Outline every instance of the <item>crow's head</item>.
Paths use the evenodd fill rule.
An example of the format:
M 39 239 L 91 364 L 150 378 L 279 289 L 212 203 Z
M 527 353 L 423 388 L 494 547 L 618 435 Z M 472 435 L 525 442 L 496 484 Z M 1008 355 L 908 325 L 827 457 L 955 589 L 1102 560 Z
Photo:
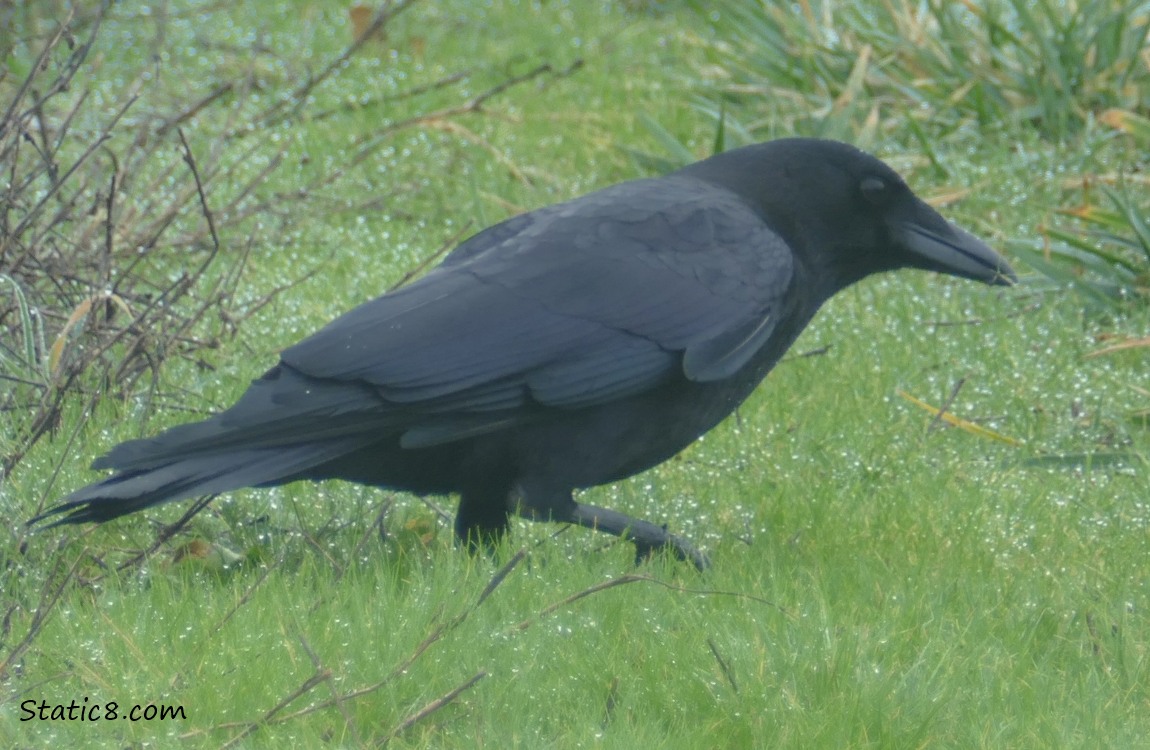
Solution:
M 873 273 L 909 267 L 929 270 L 998 285 L 1010 285 L 1018 279 L 1006 261 L 982 241 L 946 221 L 940 214 L 915 195 L 897 173 L 878 159 L 847 144 L 827 140 L 796 138 L 778 140 L 733 150 L 686 168 L 684 172 L 723 186 L 739 194 L 759 211 L 770 228 L 784 237 L 800 264 L 806 265 L 825 286 L 827 295 Z

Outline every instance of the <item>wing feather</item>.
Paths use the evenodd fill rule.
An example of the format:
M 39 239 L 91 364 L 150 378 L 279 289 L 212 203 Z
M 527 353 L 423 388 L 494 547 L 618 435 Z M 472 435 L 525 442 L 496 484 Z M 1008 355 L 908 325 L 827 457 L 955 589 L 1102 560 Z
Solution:
M 366 384 L 403 416 L 405 446 L 428 445 L 492 431 L 538 415 L 540 407 L 577 409 L 637 394 L 679 376 L 703 382 L 727 378 L 743 367 L 770 338 L 793 274 L 791 249 L 736 195 L 713 185 L 681 177 L 627 183 L 516 218 L 480 233 L 457 248 L 439 268 L 411 285 L 362 305 L 281 355 L 284 364 L 308 377 Z

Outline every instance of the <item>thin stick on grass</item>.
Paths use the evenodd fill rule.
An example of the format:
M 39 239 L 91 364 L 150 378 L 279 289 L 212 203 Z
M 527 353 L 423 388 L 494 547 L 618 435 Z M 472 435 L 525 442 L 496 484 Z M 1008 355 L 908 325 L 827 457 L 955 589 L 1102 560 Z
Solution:
M 359 698 L 377 691 L 403 674 L 435 643 L 440 640 L 448 628 L 449 624 L 440 623 L 416 646 L 411 655 L 393 669 L 386 677 L 372 684 L 343 693 L 340 697 L 341 702 Z M 282 723 L 331 707 L 337 703 L 334 698 L 304 708 L 292 713 L 277 718 L 276 723 Z
M 636 574 L 624 574 L 613 579 L 594 585 L 569 596 L 562 600 L 546 607 L 536 616 L 521 622 L 513 628 L 520 631 L 527 629 L 536 621 L 554 612 L 562 607 L 573 603 L 594 594 L 620 586 L 645 581 L 652 580 L 648 576 Z
M 149 547 L 116 566 L 115 571 L 120 572 L 140 564 L 149 559 L 170 539 L 182 531 L 192 518 L 219 495 L 213 494 L 199 498 L 188 509 L 174 524 L 162 526 L 159 533 L 154 541 Z M 108 574 L 98 577 L 95 581 L 101 580 Z
M 332 701 L 343 717 L 345 725 L 352 735 L 355 746 L 360 747 L 364 746 L 355 725 L 344 701 L 336 688 L 336 681 L 332 679 L 325 680 L 332 695 Z M 331 670 L 323 666 L 319 658 L 311 648 L 305 637 L 301 634 L 299 638 L 301 646 L 310 659 L 317 674 L 324 672 L 331 674 Z
M 398 725 L 384 738 L 378 743 L 377 747 L 384 747 L 392 740 L 432 714 L 454 701 L 460 695 L 471 688 L 489 674 L 485 671 L 479 671 L 471 678 L 405 719 Z
M 665 582 L 646 574 L 625 574 L 574 593 L 560 601 L 546 607 L 535 616 L 522 621 L 508 629 L 512 631 L 522 631 L 561 608 L 593 595 L 619 586 L 642 582 L 650 583 L 676 592 L 696 595 L 734 597 L 763 604 L 773 608 L 788 617 L 793 618 L 793 614 L 779 605 L 767 599 L 746 593 L 704 589 L 692 589 Z
M 209 206 L 194 154 L 186 139 L 182 128 L 177 128 L 177 133 L 184 149 L 183 159 L 190 169 L 195 185 L 203 215 L 207 223 L 212 241 L 213 250 L 206 260 L 201 264 L 200 273 L 204 271 L 219 251 L 221 244 L 217 232 L 212 212 Z
M 209 639 L 220 631 L 240 609 L 250 602 L 256 592 L 267 580 L 272 572 L 280 568 L 283 563 L 283 557 L 271 564 L 265 567 L 258 579 L 247 588 L 233 607 L 212 627 L 207 630 L 208 635 L 205 640 Z
M 617 675 L 612 680 L 608 688 L 608 693 L 605 702 L 603 716 L 601 723 L 601 727 L 605 730 L 610 726 L 614 719 L 618 703 L 619 695 L 619 687 L 620 681 Z
M 955 384 L 946 400 L 940 406 L 927 428 L 927 434 L 930 434 L 942 424 L 943 416 L 953 404 L 966 379 L 965 376 L 960 378 Z
M 715 658 L 724 676 L 734 691 L 737 695 L 740 691 L 730 666 L 726 659 L 720 653 L 717 646 L 712 638 L 708 637 L 707 644 L 711 652 Z
M 556 78 L 568 76 L 583 66 L 583 62 L 580 58 L 566 68 L 556 71 L 550 63 L 544 63 L 523 74 L 511 77 L 480 93 L 464 103 L 447 107 L 428 113 L 412 116 L 386 125 L 378 130 L 370 137 L 361 140 L 357 151 L 350 163 L 359 163 L 391 136 L 398 131 L 464 115 L 483 112 L 485 104 L 491 99 L 514 87 L 549 74 Z
M 381 538 L 386 539 L 387 533 L 385 523 L 386 517 L 393 505 L 392 500 L 385 500 L 380 506 L 372 521 L 364 530 L 359 540 L 353 548 L 349 558 L 353 560 L 358 559 L 374 532 L 378 530 Z M 337 571 L 336 579 L 337 583 L 343 576 L 345 569 Z
M 472 222 L 468 221 L 456 232 L 450 237 L 434 252 L 425 258 L 413 268 L 404 274 L 400 279 L 386 290 L 389 292 L 396 290 L 421 273 L 444 256 L 459 243 L 462 238 L 471 231 Z
M 275 106 L 271 108 L 261 122 L 264 127 L 275 124 L 293 115 L 302 105 L 313 91 L 338 71 L 371 39 L 377 36 L 380 31 L 399 15 L 415 4 L 418 0 L 400 0 L 396 2 L 387 2 L 377 11 L 369 24 L 340 55 L 335 58 L 319 73 L 312 76 Z M 282 114 L 292 104 L 288 114 Z
M 36 610 L 33 614 L 27 633 L 9 652 L 0 663 L 0 682 L 7 681 L 9 670 L 13 664 L 18 662 L 39 635 L 64 592 L 73 579 L 80 562 L 86 556 L 82 554 L 77 556 L 58 584 L 52 585 L 63 563 L 59 559 L 50 575 L 46 578 Z
M 318 665 L 312 675 L 305 680 L 301 685 L 286 696 L 270 709 L 258 720 L 248 723 L 243 731 L 233 737 L 221 746 L 221 750 L 225 750 L 236 746 L 245 738 L 249 736 L 274 719 L 276 715 L 297 699 L 306 694 L 322 683 L 331 679 L 332 675 L 331 670 Z M 314 655 L 301 635 L 300 640 L 306 652 L 313 657 L 313 663 L 318 664 L 318 659 L 314 659 Z
M 393 668 L 389 674 L 382 679 L 369 685 L 349 691 L 338 696 L 338 701 L 346 701 L 363 697 L 376 691 L 403 675 L 436 643 L 448 633 L 458 627 L 507 579 L 509 575 L 526 557 L 526 550 L 521 549 L 504 565 L 495 573 L 474 604 L 447 622 L 439 622 L 413 650 L 409 656 Z M 333 698 L 277 718 L 276 723 L 286 722 L 329 707 L 336 705 L 337 699 Z

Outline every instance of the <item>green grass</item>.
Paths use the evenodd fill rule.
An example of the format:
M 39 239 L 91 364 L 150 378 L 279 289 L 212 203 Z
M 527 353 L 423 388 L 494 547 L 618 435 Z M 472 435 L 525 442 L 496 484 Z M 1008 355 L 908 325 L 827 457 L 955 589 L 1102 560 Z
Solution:
M 82 399 L 67 401 L 55 439 L 41 441 L 0 486 L 0 512 L 10 532 L 0 547 L 0 661 L 11 659 L 0 692 L 0 744 L 6 747 L 361 747 L 390 739 L 391 747 L 1017 747 L 1150 748 L 1150 513 L 1145 348 L 1087 357 L 1112 341 L 1147 335 L 1150 311 L 1140 305 L 1098 309 L 1027 268 L 1021 288 L 1002 290 L 913 273 L 870 280 L 831 301 L 793 350 L 826 352 L 785 361 L 731 419 L 673 461 L 626 482 L 589 491 L 584 498 L 662 523 L 707 547 L 715 566 L 704 575 L 662 559 L 634 569 L 627 546 L 582 530 L 521 523 L 493 560 L 455 551 L 449 528 L 418 500 L 339 483 L 236 492 L 217 501 L 147 562 L 118 574 L 99 566 L 125 560 L 184 510 L 169 506 L 98 528 L 27 534 L 21 524 L 39 505 L 93 479 L 87 462 L 115 443 L 230 403 L 288 345 L 349 307 L 384 290 L 456 233 L 645 172 L 633 153 L 666 154 L 667 143 L 649 122 L 701 157 L 715 140 L 713 72 L 728 25 L 704 26 L 693 10 L 675 3 L 459 3 L 413 5 L 370 54 L 354 59 L 308 112 L 469 71 L 468 96 L 547 61 L 559 71 L 582 59 L 577 72 L 509 89 L 478 113 L 394 134 L 319 200 L 350 206 L 375 190 L 389 196 L 373 213 L 310 212 L 299 227 L 286 218 L 285 246 L 253 256 L 240 293 L 254 300 L 314 264 L 319 272 L 254 315 L 200 367 L 174 358 L 164 370 L 158 397 L 103 402 L 89 418 Z M 932 99 L 935 151 L 928 159 L 907 123 L 922 115 L 882 90 L 870 93 L 891 113 L 880 130 L 856 132 L 928 197 L 961 196 L 942 210 L 999 247 L 1032 240 L 1078 194 L 1065 187 L 1072 179 L 1130 170 L 1132 156 L 1124 142 L 1046 115 L 980 131 L 979 114 Z M 148 96 L 171 96 L 250 69 L 242 50 L 255 40 L 278 53 L 258 56 L 260 96 L 274 98 L 347 44 L 349 32 L 341 6 L 297 0 L 269 12 L 175 3 L 170 10 L 164 79 Z M 268 189 L 287 190 L 344 158 L 359 138 L 405 116 L 403 101 L 280 126 L 293 158 Z M 182 705 L 187 719 L 162 722 L 20 721 L 22 701 L 79 702 Z M 125 7 L 109 24 L 88 76 L 111 103 L 142 64 L 126 41 L 152 27 Z M 747 129 L 755 103 L 727 101 L 732 122 L 757 138 L 806 127 L 795 118 Z M 1013 444 L 942 424 L 898 393 L 940 406 L 950 413 L 1011 439 Z M 1125 101 L 1100 72 L 1071 114 Z M 208 113 L 185 128 L 194 149 L 211 150 L 220 120 Z M 792 98 L 817 100 L 822 83 L 798 77 Z M 426 106 L 453 106 L 459 93 L 443 89 Z M 225 252 L 238 252 L 248 235 L 224 235 Z M 1046 85 L 1044 78 L 1010 89 L 1020 98 Z M 871 34 L 858 15 L 840 33 Z M 384 502 L 386 538 L 374 524 Z M 51 593 L 75 569 L 53 606 Z

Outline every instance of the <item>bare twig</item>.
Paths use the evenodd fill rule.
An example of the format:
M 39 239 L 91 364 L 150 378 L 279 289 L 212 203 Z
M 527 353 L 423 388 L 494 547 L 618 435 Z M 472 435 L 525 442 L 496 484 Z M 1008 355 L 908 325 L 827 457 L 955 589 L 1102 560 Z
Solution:
M 427 507 L 444 523 L 450 525 L 453 523 L 453 516 L 442 508 L 440 505 L 427 496 L 420 496 L 420 501 Z
M 399 288 L 437 262 L 459 243 L 459 242 L 470 230 L 472 224 L 469 220 L 462 227 L 447 240 L 433 253 L 424 258 L 420 263 L 405 274 L 386 291 L 393 291 Z
M 209 630 L 209 637 L 218 633 L 237 612 L 250 601 L 256 592 L 266 581 L 272 572 L 278 569 L 284 563 L 282 558 L 271 565 L 266 566 L 256 581 L 250 585 L 233 607 Z
M 413 116 L 390 123 L 377 131 L 372 136 L 362 139 L 352 163 L 359 163 L 396 132 L 414 127 L 483 111 L 486 102 L 513 87 L 549 74 L 557 78 L 568 76 L 583 66 L 583 60 L 577 60 L 568 67 L 556 72 L 549 63 L 542 64 L 523 74 L 509 78 L 490 88 L 461 104 L 444 108 L 428 113 Z
M 534 618 L 522 621 L 514 629 L 523 630 L 530 626 L 534 621 L 550 614 L 563 607 L 602 591 L 624 585 L 645 581 L 654 581 L 649 576 L 637 574 L 625 574 L 604 582 L 591 586 L 545 608 Z
M 188 509 L 174 524 L 162 526 L 159 533 L 151 546 L 139 552 L 127 560 L 116 566 L 116 571 L 119 572 L 142 563 L 153 555 L 170 539 L 183 530 L 190 520 L 219 495 L 213 494 L 198 499 Z M 100 580 L 105 576 L 101 576 L 95 580 Z
M 212 240 L 213 251 L 201 264 L 201 272 L 206 269 L 220 249 L 220 243 L 212 213 L 209 207 L 195 158 L 183 132 L 182 128 L 177 128 L 177 132 L 184 149 L 183 159 L 188 166 L 192 174 L 202 210 L 207 223 Z
M 380 506 L 373 520 L 364 530 L 359 540 L 352 550 L 349 558 L 353 560 L 359 559 L 363 549 L 367 544 L 374 532 L 378 531 L 381 537 L 386 537 L 385 519 L 391 508 L 393 503 L 389 500 L 385 500 Z M 337 574 L 336 581 L 340 580 L 345 570 L 341 568 Z
M 41 195 L 37 204 L 23 216 L 19 223 L 15 225 L 10 235 L 0 239 L 0 257 L 6 252 L 7 244 L 23 233 L 32 222 L 38 218 L 49 202 L 99 147 L 112 137 L 112 131 L 136 100 L 134 96 L 128 99 L 113 116 L 112 120 L 107 124 L 103 130 L 88 146 L 68 169 L 65 173 L 53 180 L 50 188 Z
M 156 129 L 156 135 L 161 138 L 165 137 L 173 128 L 178 128 L 209 107 L 222 97 L 234 91 L 236 83 L 228 81 L 216 85 L 205 95 L 190 105 L 181 112 L 170 118 Z
M 344 702 L 362 697 L 377 691 L 404 673 L 435 643 L 440 640 L 449 627 L 441 623 L 435 627 L 416 647 L 408 658 L 392 669 L 388 675 L 379 681 L 360 688 L 354 689 L 340 695 L 338 700 Z M 278 718 L 276 723 L 289 721 L 336 705 L 337 700 L 332 698 Z
M 345 704 L 336 687 L 334 679 L 325 680 L 331 692 L 333 701 L 343 717 L 345 725 L 352 734 L 355 746 L 363 747 L 363 743 Z M 302 647 L 312 663 L 316 674 L 326 673 L 330 674 L 330 670 L 324 667 L 319 658 L 311 648 L 306 639 L 300 634 L 299 639 Z
M 261 123 L 264 127 L 278 123 L 298 112 L 313 91 L 337 72 L 367 43 L 374 37 L 397 16 L 415 4 L 416 0 L 389 0 L 378 10 L 370 23 L 343 52 L 328 64 L 319 74 L 312 76 L 286 97 L 262 118 Z
M 336 705 L 341 701 L 347 701 L 365 696 L 378 690 L 404 674 L 436 643 L 448 633 L 458 627 L 506 580 L 508 576 L 526 557 L 526 551 L 520 550 L 503 566 L 495 573 L 474 604 L 447 622 L 437 624 L 413 650 L 409 656 L 393 668 L 388 675 L 376 682 L 347 692 L 326 701 L 321 702 L 281 717 L 276 721 L 288 721 Z
M 606 730 L 614 720 L 618 699 L 620 679 L 616 675 L 609 685 L 607 698 L 606 698 L 601 726 Z
M 941 404 L 932 420 L 928 425 L 927 430 L 928 434 L 932 432 L 942 424 L 943 416 L 953 404 L 966 379 L 964 375 L 955 384 L 946 400 Z
M 105 233 L 104 268 L 100 270 L 102 280 L 107 281 L 111 273 L 111 261 L 114 254 L 114 208 L 117 191 L 117 183 L 118 169 L 113 169 L 108 190 L 105 209 Z M 111 155 L 114 164 L 115 157 Z
M 468 79 L 472 75 L 471 71 L 461 71 L 447 75 L 433 82 L 415 87 L 397 94 L 385 97 L 374 97 L 322 111 L 310 116 L 310 121 L 315 122 L 325 120 L 335 115 L 351 112 L 362 112 L 373 107 L 396 102 L 417 97 L 430 92 L 448 87 Z
M 526 558 L 526 549 L 520 549 L 512 557 L 509 561 L 498 570 L 481 593 L 472 609 L 478 608 L 506 579 L 509 574 Z
M 736 694 L 740 693 L 739 688 L 729 664 L 720 653 L 717 646 L 712 638 L 708 638 L 707 643 L 721 670 L 731 687 Z
M 73 579 L 78 566 L 84 555 L 79 555 L 56 585 L 53 585 L 63 561 L 58 561 L 54 570 L 46 579 L 39 603 L 32 617 L 27 633 L 9 652 L 0 663 L 0 682 L 6 681 L 11 668 L 23 655 L 36 639 L 66 589 Z
M 331 670 L 317 665 L 315 671 L 297 688 L 282 699 L 258 720 L 250 722 L 243 731 L 234 736 L 221 746 L 222 750 L 236 746 L 244 739 L 271 721 L 285 708 L 300 697 L 311 691 L 320 684 L 330 679 L 332 675 Z M 313 658 L 313 663 L 318 665 L 318 660 L 301 635 L 300 639 L 305 651 Z
M 653 584 L 676 592 L 707 596 L 729 596 L 756 602 L 770 606 L 788 617 L 794 617 L 789 611 L 777 604 L 764 598 L 739 592 L 688 588 L 665 582 L 646 574 L 625 574 L 575 593 L 558 602 L 548 606 L 539 612 L 535 617 L 524 620 L 508 629 L 514 631 L 525 630 L 539 620 L 563 607 L 600 592 L 623 585 L 641 582 Z
M 33 73 L 28 75 L 22 83 L 0 121 L 0 136 L 4 136 L 8 127 L 17 122 L 15 115 L 23 99 L 35 79 L 34 72 L 45 68 L 48 57 L 64 36 L 74 17 L 75 9 L 70 6 L 68 13 L 63 22 L 59 24 L 55 32 L 41 50 L 32 68 Z M 72 76 L 68 75 L 61 78 L 54 88 L 65 86 Z M 85 56 L 90 45 L 82 48 Z M 95 38 L 95 28 L 90 36 Z M 72 66 L 72 71 L 76 70 L 78 66 Z M 51 92 L 44 97 L 50 96 Z
M 442 696 L 436 699 L 415 713 L 405 719 L 384 738 L 378 743 L 378 747 L 386 746 L 392 739 L 405 732 L 416 724 L 455 700 L 461 694 L 472 687 L 488 675 L 486 671 L 480 671 L 471 678 Z

